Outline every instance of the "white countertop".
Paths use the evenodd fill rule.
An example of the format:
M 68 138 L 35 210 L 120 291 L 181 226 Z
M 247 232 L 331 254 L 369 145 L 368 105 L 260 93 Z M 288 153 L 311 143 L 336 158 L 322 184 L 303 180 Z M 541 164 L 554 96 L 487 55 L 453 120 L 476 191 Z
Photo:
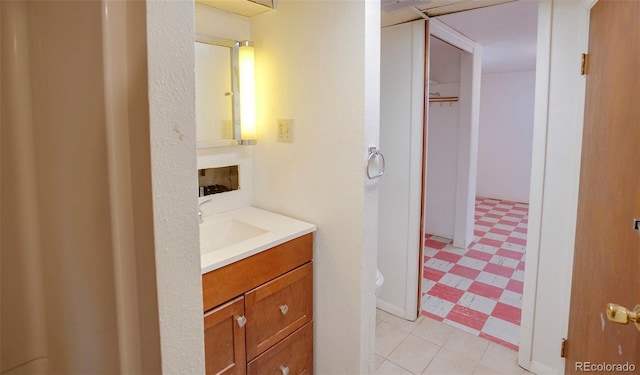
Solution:
M 205 216 L 200 226 L 201 231 L 209 230 L 209 234 L 218 229 L 217 225 L 228 226 L 231 220 L 239 223 L 241 227 L 247 225 L 255 230 L 251 238 L 243 239 L 225 246 L 217 248 L 211 246 L 207 247 L 207 241 L 202 241 L 202 237 L 208 233 L 201 233 L 201 269 L 202 274 L 209 272 L 286 242 L 290 240 L 315 231 L 316 225 L 253 207 L 246 207 L 214 215 Z

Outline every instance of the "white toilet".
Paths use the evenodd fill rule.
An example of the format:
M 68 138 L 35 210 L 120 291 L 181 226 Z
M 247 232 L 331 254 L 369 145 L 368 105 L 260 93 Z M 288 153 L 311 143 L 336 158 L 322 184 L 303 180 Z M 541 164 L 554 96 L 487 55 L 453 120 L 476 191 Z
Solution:
M 376 283 L 376 291 L 375 293 L 377 297 L 379 289 L 380 288 L 384 281 L 384 277 L 383 276 L 377 268 Z

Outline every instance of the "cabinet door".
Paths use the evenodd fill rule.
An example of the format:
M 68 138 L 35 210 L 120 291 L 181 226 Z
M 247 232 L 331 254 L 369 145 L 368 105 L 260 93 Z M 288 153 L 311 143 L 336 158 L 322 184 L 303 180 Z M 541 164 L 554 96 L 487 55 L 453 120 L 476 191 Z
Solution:
M 251 291 L 246 294 L 247 334 L 246 338 L 248 360 L 252 359 L 301 327 L 312 320 L 313 305 L 312 298 L 313 285 L 312 280 L 312 263 L 310 262 L 273 280 Z
M 245 330 L 244 305 L 244 297 L 238 297 L 238 298 L 208 312 L 204 316 L 205 358 L 205 362 L 206 374 L 246 374 Z

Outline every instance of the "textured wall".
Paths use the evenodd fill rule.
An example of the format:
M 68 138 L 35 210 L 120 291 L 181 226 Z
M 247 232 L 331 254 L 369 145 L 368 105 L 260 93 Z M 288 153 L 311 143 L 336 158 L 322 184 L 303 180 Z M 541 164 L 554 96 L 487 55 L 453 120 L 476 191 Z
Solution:
M 168 2 L 148 1 L 147 6 L 147 29 L 149 72 L 150 129 L 152 164 L 152 180 L 158 299 L 163 373 L 171 374 L 192 374 L 204 372 L 204 359 L 201 280 L 196 191 L 197 183 L 194 60 L 194 4 L 188 1 L 172 1 Z

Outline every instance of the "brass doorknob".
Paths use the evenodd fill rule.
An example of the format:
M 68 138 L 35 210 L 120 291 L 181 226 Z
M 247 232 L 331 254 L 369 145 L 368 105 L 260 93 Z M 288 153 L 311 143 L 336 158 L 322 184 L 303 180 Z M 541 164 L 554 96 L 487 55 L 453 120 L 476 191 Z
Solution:
M 607 304 L 606 312 L 608 320 L 616 323 L 623 324 L 628 324 L 629 322 L 633 322 L 638 330 L 640 330 L 640 305 L 636 306 L 632 312 L 625 307 L 611 303 Z

